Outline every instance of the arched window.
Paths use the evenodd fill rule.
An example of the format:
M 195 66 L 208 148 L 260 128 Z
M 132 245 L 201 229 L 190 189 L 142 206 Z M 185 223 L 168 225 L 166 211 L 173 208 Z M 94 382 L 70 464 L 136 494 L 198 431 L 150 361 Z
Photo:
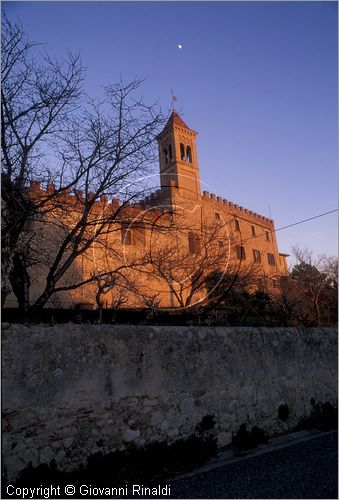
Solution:
M 200 251 L 200 241 L 198 237 L 191 231 L 188 235 L 188 243 L 189 253 L 192 254 L 198 254 Z
M 180 143 L 180 154 L 181 160 L 185 160 L 185 147 L 183 143 Z
M 186 158 L 188 162 L 192 163 L 192 153 L 191 148 L 192 147 L 188 146 L 186 148 Z
M 169 155 L 169 159 L 171 162 L 173 158 L 172 153 L 172 147 L 170 143 L 168 146 Z
M 169 157 L 168 152 L 166 148 L 164 148 L 164 150 L 165 162 L 168 163 L 169 159 Z

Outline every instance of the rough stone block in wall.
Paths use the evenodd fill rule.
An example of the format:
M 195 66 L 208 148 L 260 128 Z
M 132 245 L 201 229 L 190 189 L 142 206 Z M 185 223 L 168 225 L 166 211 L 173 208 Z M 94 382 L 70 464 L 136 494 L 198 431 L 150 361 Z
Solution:
M 299 419 L 311 411 L 311 400 L 336 402 L 337 394 L 336 373 L 337 363 L 336 331 L 332 329 L 198 327 L 81 325 L 10 325 L 4 330 L 2 339 L 3 463 L 8 480 L 12 480 L 31 462 L 33 466 L 54 460 L 59 470 L 73 470 L 87 462 L 88 456 L 99 451 L 105 454 L 134 444 L 140 446 L 156 441 L 172 441 L 190 436 L 205 416 L 213 415 L 219 447 L 227 445 L 242 423 L 259 426 L 269 434 L 276 434 L 293 428 Z M 278 407 L 287 403 L 290 417 L 284 422 L 278 418 Z

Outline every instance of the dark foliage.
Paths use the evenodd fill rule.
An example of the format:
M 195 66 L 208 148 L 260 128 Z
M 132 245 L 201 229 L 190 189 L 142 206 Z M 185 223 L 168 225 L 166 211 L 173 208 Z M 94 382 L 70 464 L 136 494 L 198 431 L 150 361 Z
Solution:
M 283 421 L 284 421 L 288 420 L 289 416 L 289 409 L 287 404 L 282 404 L 284 405 L 280 405 L 278 409 L 278 418 Z
M 255 426 L 250 430 L 252 431 L 247 431 L 246 424 L 242 424 L 239 429 L 237 433 L 232 439 L 232 445 L 235 449 L 235 450 L 240 452 L 243 451 L 256 448 L 258 445 L 267 443 L 267 437 L 264 432 L 264 431 L 259 428 Z
M 312 397 L 311 403 L 313 407 L 310 416 L 302 418 L 299 422 L 295 428 L 295 430 L 303 430 L 316 429 L 324 431 L 335 430 L 338 426 L 338 409 L 329 402 L 321 403 L 322 402 L 316 403 Z
M 102 317 L 101 322 L 105 324 L 144 324 L 167 325 L 194 325 L 217 326 L 278 326 L 279 324 L 276 317 L 266 315 L 262 317 L 258 316 L 247 316 L 245 319 L 237 308 L 205 308 L 167 311 L 169 310 L 154 309 L 151 316 L 149 309 L 135 309 L 121 308 L 119 309 L 104 309 L 100 312 Z M 56 308 L 54 309 L 46 308 L 38 310 L 31 309 L 25 314 L 17 309 L 11 308 L 4 308 L 2 311 L 2 321 L 13 323 L 25 322 L 30 323 L 65 323 L 69 322 L 80 323 L 96 323 L 99 319 L 99 311 L 91 309 L 64 309 Z
M 198 435 L 202 435 L 205 431 L 208 431 L 214 428 L 215 424 L 214 416 L 210 415 L 205 415 L 207 416 L 204 416 L 200 424 L 199 423 L 196 429 Z
M 203 436 L 192 435 L 186 439 L 181 439 L 170 445 L 165 442 L 156 442 L 148 445 L 143 448 L 138 448 L 132 445 L 126 451 L 118 451 L 105 455 L 97 453 L 89 457 L 87 466 L 70 473 L 58 471 L 53 462 L 50 467 L 43 465 L 34 468 L 30 466 L 23 471 L 16 482 L 14 487 L 22 487 L 47 486 L 51 484 L 63 487 L 68 484 L 78 487 L 82 484 L 89 484 L 102 487 L 121 487 L 130 483 L 137 482 L 148 484 L 160 477 L 164 478 L 176 473 L 191 470 L 203 464 L 211 457 L 215 455 L 217 450 L 216 441 L 214 437 L 205 432 Z M 210 415 L 196 427 L 205 431 L 211 425 Z M 5 491 L 5 481 L 4 479 L 2 498 L 10 498 Z

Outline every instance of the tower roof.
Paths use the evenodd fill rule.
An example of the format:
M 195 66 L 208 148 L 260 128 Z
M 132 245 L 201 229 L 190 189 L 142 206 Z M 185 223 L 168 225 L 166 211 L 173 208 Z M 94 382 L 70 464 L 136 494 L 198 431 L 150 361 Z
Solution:
M 192 131 L 192 132 L 196 132 L 186 125 L 186 124 L 183 120 L 175 110 L 173 110 L 164 128 L 164 130 L 173 126 L 173 125 L 177 125 Z

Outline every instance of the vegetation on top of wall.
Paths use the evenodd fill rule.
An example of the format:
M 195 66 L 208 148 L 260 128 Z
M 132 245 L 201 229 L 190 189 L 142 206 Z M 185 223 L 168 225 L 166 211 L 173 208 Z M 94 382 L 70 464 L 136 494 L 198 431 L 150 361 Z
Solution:
M 279 281 L 275 282 L 276 287 L 273 292 L 267 280 L 257 276 L 252 277 L 249 288 L 244 281 L 231 280 L 231 276 L 227 275 L 220 277 L 220 273 L 212 273 L 206 284 L 215 300 L 211 309 L 211 321 L 218 323 L 218 319 L 215 307 L 228 309 L 228 318 L 233 324 L 247 326 L 298 326 L 333 326 L 337 324 L 338 316 L 338 261 L 336 257 L 314 256 L 310 250 L 304 250 L 294 247 L 293 252 L 295 263 L 290 269 L 288 275 L 280 277 Z M 256 291 L 249 291 L 253 286 Z

